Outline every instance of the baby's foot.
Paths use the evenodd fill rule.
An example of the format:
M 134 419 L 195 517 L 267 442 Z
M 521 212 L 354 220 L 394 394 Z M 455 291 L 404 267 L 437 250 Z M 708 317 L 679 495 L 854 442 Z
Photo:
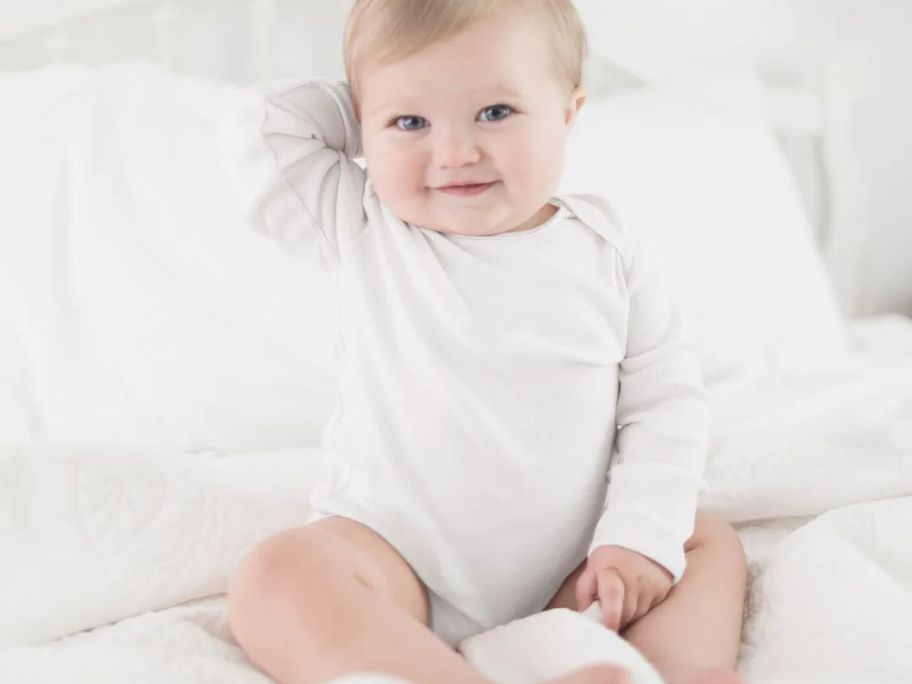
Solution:
M 746 681 L 733 670 L 722 668 L 698 671 L 691 671 L 684 673 L 663 673 L 663 677 L 667 684 L 746 684 Z
M 627 669 L 620 666 L 609 664 L 596 664 L 572 671 L 557 678 L 547 680 L 544 684 L 631 684 L 631 680 Z

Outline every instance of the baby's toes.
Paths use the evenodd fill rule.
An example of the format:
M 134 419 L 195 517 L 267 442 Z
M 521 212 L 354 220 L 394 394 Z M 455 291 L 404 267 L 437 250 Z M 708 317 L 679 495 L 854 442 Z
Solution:
M 745 680 L 733 670 L 722 668 L 717 669 L 696 671 L 663 673 L 665 680 L 668 684 L 745 684 Z
M 597 664 L 575 670 L 565 675 L 548 681 L 544 684 L 631 684 L 630 676 L 627 669 L 621 666 L 609 664 Z

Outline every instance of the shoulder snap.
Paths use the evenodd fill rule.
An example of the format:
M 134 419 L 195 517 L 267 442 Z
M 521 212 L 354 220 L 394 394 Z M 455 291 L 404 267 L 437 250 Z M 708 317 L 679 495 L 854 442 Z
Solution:
M 580 193 L 562 195 L 558 197 L 577 218 L 597 233 L 618 251 L 625 263 L 629 262 L 632 236 L 628 225 L 619 212 L 608 203 L 605 199 L 597 195 Z

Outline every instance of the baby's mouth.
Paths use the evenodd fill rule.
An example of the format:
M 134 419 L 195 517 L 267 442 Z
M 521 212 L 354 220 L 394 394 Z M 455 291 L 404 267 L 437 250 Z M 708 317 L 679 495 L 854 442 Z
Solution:
M 495 185 L 497 181 L 486 183 L 481 183 L 458 185 L 442 186 L 435 189 L 451 195 L 460 196 L 474 196 L 479 195 L 485 192 Z

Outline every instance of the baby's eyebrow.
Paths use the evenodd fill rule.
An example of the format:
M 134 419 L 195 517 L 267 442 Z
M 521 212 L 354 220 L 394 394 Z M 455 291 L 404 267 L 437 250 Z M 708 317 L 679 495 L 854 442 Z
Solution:
M 503 96 L 515 100 L 524 97 L 514 89 L 506 86 L 493 86 L 468 90 L 465 94 L 466 98 L 487 94 L 491 97 Z M 409 98 L 404 99 L 407 104 L 401 105 L 391 102 L 383 102 L 372 111 L 368 116 L 375 116 L 386 110 L 404 112 L 415 108 L 417 97 L 414 101 Z
M 521 93 L 517 92 L 516 89 L 506 85 L 495 85 L 490 87 L 480 88 L 468 91 L 469 94 L 483 94 L 490 93 L 492 96 L 497 95 L 505 95 L 512 98 L 517 98 L 522 97 Z

